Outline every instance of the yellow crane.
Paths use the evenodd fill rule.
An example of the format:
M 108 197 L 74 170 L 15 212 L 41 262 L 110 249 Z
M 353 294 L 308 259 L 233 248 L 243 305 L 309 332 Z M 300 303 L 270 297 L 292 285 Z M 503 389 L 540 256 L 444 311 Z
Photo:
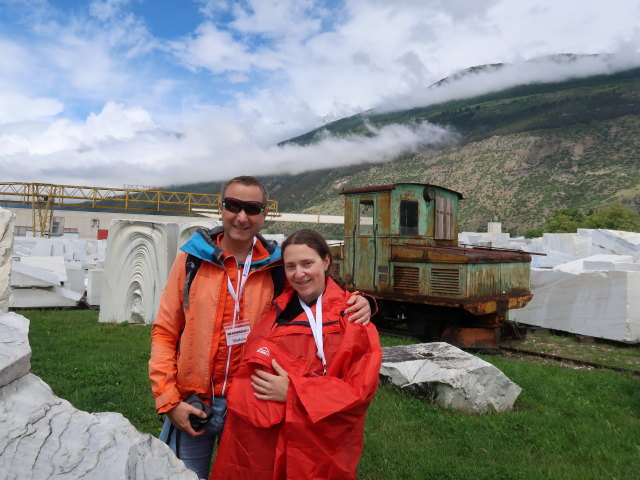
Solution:
M 219 213 L 220 195 L 212 194 L 167 191 L 153 187 L 133 187 L 113 188 L 49 184 L 43 183 L 0 182 L 0 203 L 26 204 L 32 206 L 33 235 L 46 236 L 50 235 L 54 209 L 58 207 L 74 207 L 98 209 L 115 209 L 133 211 L 151 211 L 173 213 L 197 213 L 197 210 L 207 209 L 212 213 Z M 268 205 L 270 217 L 278 216 L 278 201 L 270 200 Z

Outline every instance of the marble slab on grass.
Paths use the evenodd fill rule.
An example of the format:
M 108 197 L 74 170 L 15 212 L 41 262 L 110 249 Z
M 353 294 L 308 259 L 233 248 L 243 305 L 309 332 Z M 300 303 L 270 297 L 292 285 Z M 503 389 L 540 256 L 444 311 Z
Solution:
M 30 349 L 28 341 L 29 320 L 22 316 L 11 312 L 0 315 L 0 433 L 0 478 L 4 480 L 38 480 L 52 478 L 63 480 L 81 479 L 86 480 L 197 480 L 197 475 L 187 469 L 166 445 L 156 438 L 138 431 L 119 413 L 89 413 L 74 408 L 69 402 L 54 395 L 49 386 L 38 377 L 29 372 Z
M 520 323 L 589 336 L 628 343 L 640 343 L 640 271 L 623 271 L 613 270 L 605 271 L 581 270 L 565 271 L 533 268 L 531 272 L 531 287 L 534 297 L 524 308 L 509 311 L 510 319 Z
M 514 403 L 521 392 L 521 388 L 502 373 L 499 369 L 487 362 L 456 347 L 444 342 L 436 342 L 383 348 L 383 360 L 380 372 L 381 378 L 432 403 L 476 414 L 507 411 L 512 409 Z

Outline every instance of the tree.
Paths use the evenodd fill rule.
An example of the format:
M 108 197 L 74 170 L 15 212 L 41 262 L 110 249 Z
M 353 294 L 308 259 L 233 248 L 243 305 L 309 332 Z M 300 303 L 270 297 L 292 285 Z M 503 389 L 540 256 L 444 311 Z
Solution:
M 594 210 L 590 210 L 585 214 L 576 209 L 563 209 L 555 212 L 548 218 L 543 231 L 550 233 L 575 233 L 578 228 L 607 229 L 637 232 L 640 232 L 640 214 L 634 210 L 621 203 L 613 203 Z
M 584 222 L 584 216 L 578 209 L 563 209 L 553 213 L 546 223 L 544 230 L 549 233 L 575 233 L 577 229 L 583 227 L 582 223 Z
M 600 208 L 587 215 L 584 222 L 584 227 L 589 228 L 597 228 L 619 230 L 636 232 L 640 232 L 640 214 L 634 210 L 621 203 L 614 203 Z

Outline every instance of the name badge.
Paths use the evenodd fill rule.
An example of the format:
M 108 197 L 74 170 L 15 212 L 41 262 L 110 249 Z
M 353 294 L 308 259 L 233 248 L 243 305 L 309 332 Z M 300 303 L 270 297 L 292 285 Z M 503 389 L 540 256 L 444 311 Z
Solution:
M 237 345 L 245 343 L 250 332 L 250 326 L 248 322 L 243 323 L 239 323 L 234 326 L 227 327 L 225 328 L 226 340 L 227 345 L 230 346 Z

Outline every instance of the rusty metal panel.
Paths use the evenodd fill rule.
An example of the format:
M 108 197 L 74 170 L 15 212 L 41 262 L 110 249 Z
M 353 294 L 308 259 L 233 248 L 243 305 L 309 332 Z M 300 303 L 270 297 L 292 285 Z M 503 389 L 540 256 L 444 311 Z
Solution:
M 486 315 L 498 312 L 501 310 L 500 306 L 505 304 L 505 302 L 498 300 L 494 298 L 486 298 L 478 298 L 472 299 L 472 301 L 464 305 L 464 309 L 470 313 L 477 316 Z
M 498 295 L 502 293 L 502 265 L 497 263 L 491 264 L 472 264 L 468 265 L 467 278 L 467 295 L 470 297 L 481 297 L 493 295 Z
M 513 309 L 522 308 L 527 305 L 529 301 L 533 298 L 533 294 L 524 294 L 519 296 L 510 296 L 508 300 L 507 307 L 509 309 Z
M 441 297 L 462 298 L 466 289 L 466 266 L 462 265 L 451 265 L 440 263 L 431 263 L 427 265 L 428 279 L 427 294 L 436 297 Z
M 521 292 L 523 291 L 530 292 L 530 263 L 504 263 L 500 264 L 501 272 L 501 290 L 507 293 L 517 291 Z
M 355 197 L 345 196 L 344 219 L 344 224 L 345 232 L 346 234 L 348 229 L 350 233 L 351 228 L 354 224 L 354 211 L 353 206 L 355 202 Z
M 359 289 L 374 289 L 374 279 L 376 252 L 376 237 L 375 237 L 377 225 L 377 197 L 375 194 L 357 195 L 354 205 L 356 216 L 355 218 L 358 224 L 355 233 L 352 263 L 353 267 L 353 287 Z
M 333 262 L 334 261 L 340 260 L 344 258 L 343 255 L 344 246 L 345 245 L 342 244 L 338 245 L 330 245 L 329 247 L 329 251 Z
M 461 292 L 461 288 L 460 269 L 444 268 L 433 265 L 430 270 L 431 274 L 429 288 L 430 294 L 436 296 L 460 296 Z
M 329 273 L 335 278 L 343 278 L 343 270 L 342 268 L 343 264 L 342 260 L 337 260 L 336 258 L 332 258 L 332 260 L 329 269 Z
M 441 195 L 437 195 L 435 201 L 435 240 L 457 240 L 457 221 L 456 212 L 454 206 L 454 199 L 452 198 Z
M 441 340 L 461 348 L 494 349 L 498 348 L 497 340 L 499 333 L 499 329 L 493 328 L 453 328 L 449 327 L 444 329 L 441 335 Z
M 391 205 L 392 201 L 391 192 L 378 193 L 375 197 L 376 207 L 376 236 L 392 234 L 392 218 Z
M 419 265 L 401 265 L 393 264 L 393 285 L 394 289 L 408 293 L 414 293 L 416 294 L 420 292 L 420 270 Z
M 354 287 L 360 289 L 374 289 L 374 263 L 373 259 L 375 258 L 375 240 L 373 236 L 358 236 L 356 239 L 356 251 L 354 275 Z

